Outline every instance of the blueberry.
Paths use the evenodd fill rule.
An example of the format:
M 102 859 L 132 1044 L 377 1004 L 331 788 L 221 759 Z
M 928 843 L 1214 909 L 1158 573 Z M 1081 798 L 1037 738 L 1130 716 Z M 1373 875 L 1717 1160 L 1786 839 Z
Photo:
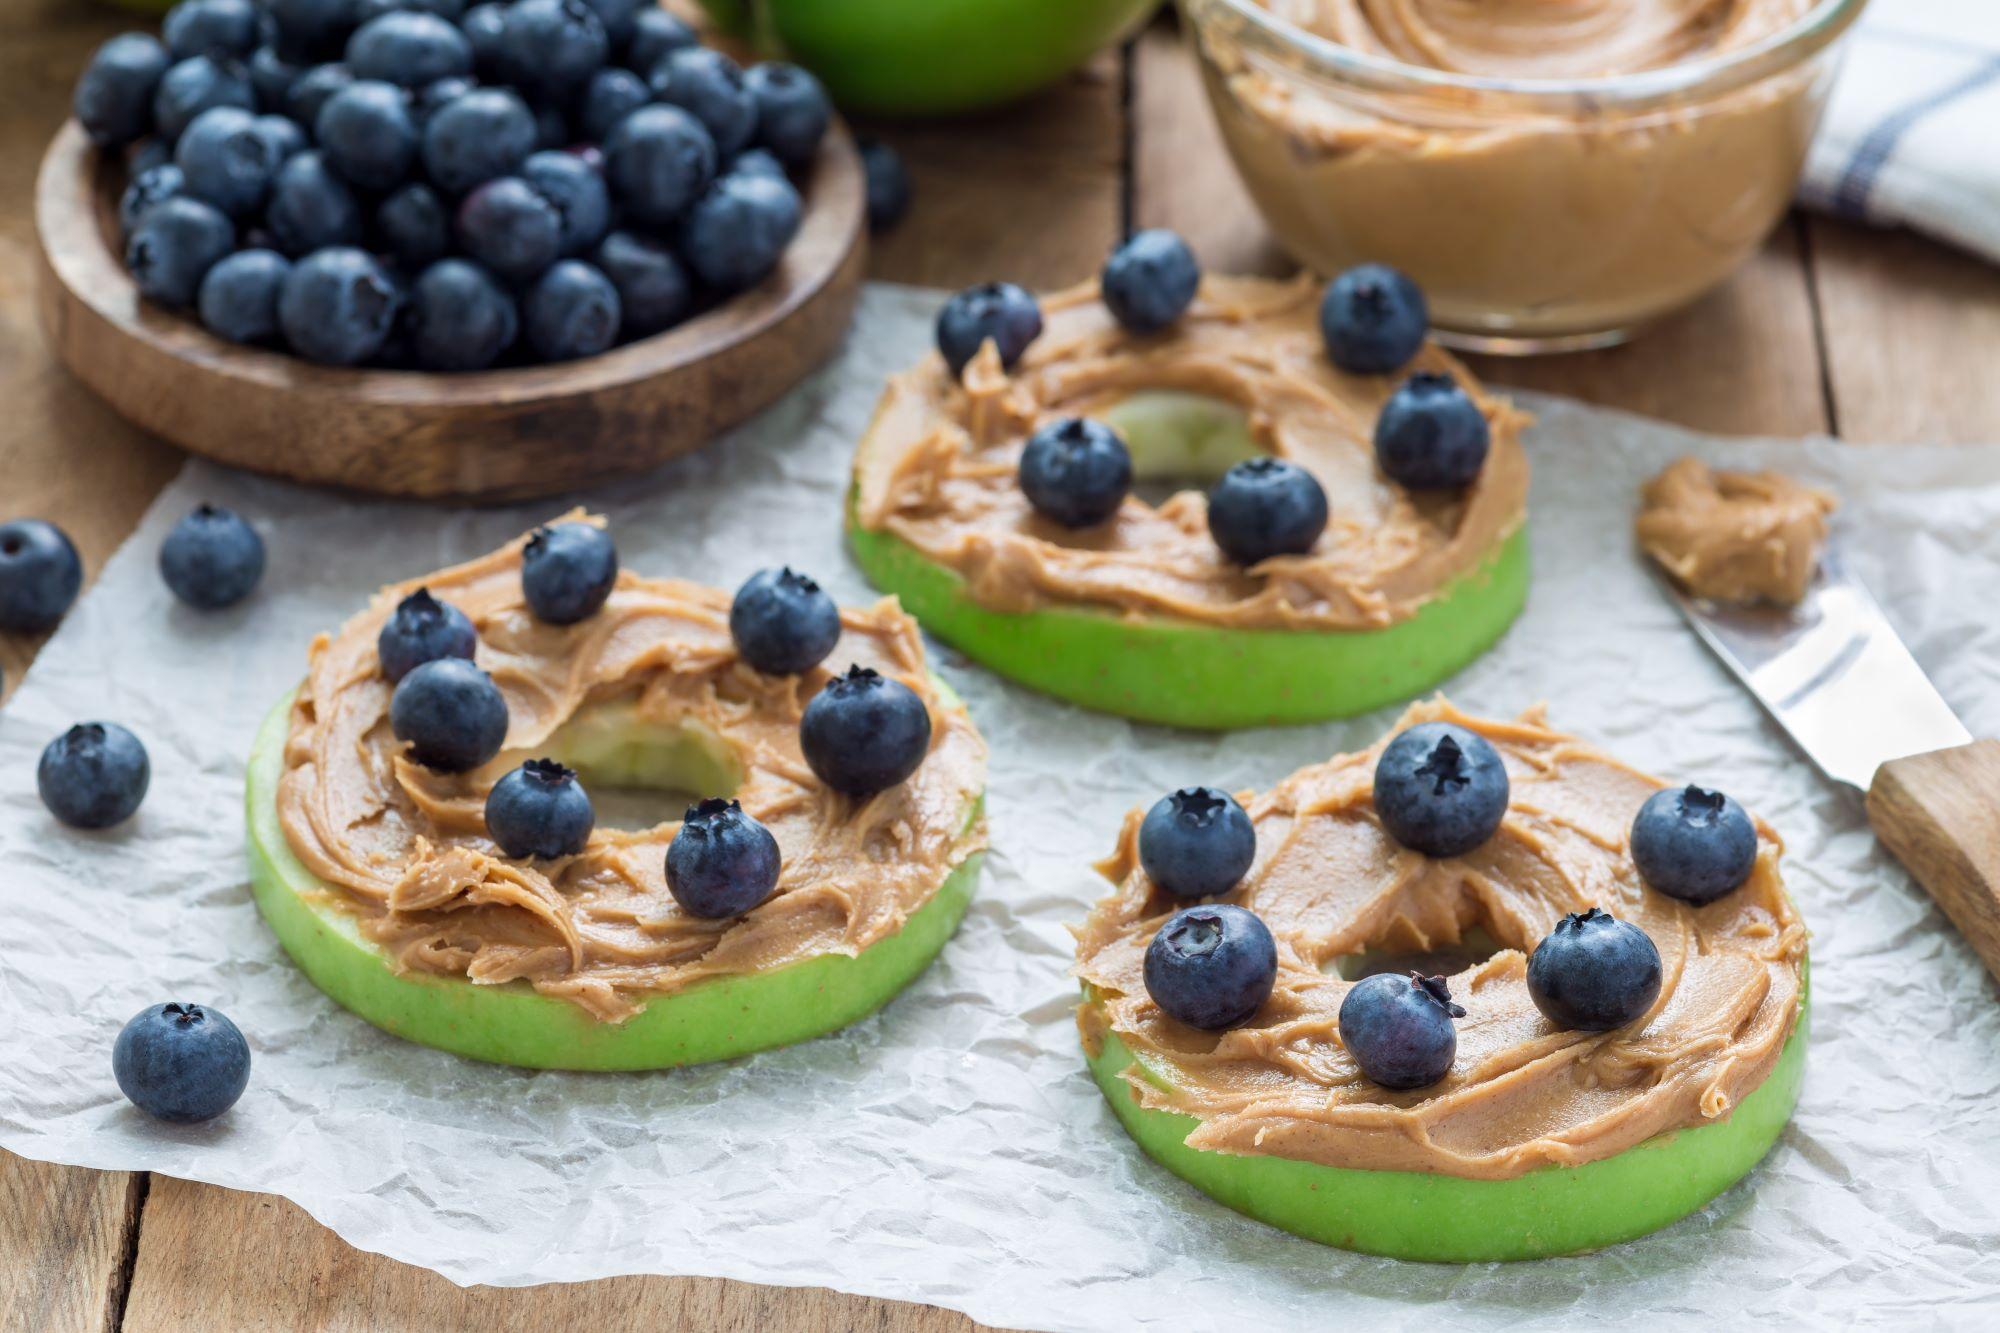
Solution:
M 901 156 L 887 144 L 875 139 L 863 139 L 858 146 L 865 177 L 866 212 L 870 231 L 877 234 L 893 229 L 907 214 L 911 205 L 912 189 L 909 174 Z
M 1091 418 L 1073 417 L 1045 424 L 1030 437 L 1022 453 L 1018 474 L 1020 486 L 1035 510 L 1066 528 L 1077 529 L 1099 524 L 1115 514 L 1132 487 L 1133 469 L 1129 450 L 1120 436 L 1108 426 Z
M 112 1065 L 119 1088 L 137 1108 L 154 1118 L 173 1123 L 198 1123 L 219 1117 L 236 1103 L 247 1085 L 251 1059 L 247 1042 L 234 1024 L 218 1010 L 187 1003 L 166 1003 L 139 1012 L 123 1027 L 113 1046 Z
M 348 40 L 343 61 L 358 79 L 386 81 L 407 88 L 416 88 L 444 78 L 470 75 L 473 70 L 473 53 L 469 41 L 455 24 L 433 14 L 399 9 L 371 19 L 358 28 Z
M 451 250 L 451 214 L 446 204 L 428 184 L 412 182 L 402 186 L 385 198 L 376 210 L 376 231 L 381 243 L 394 258 L 410 270 L 418 270 L 444 257 Z
M 502 777 L 489 792 L 483 811 L 488 834 L 506 856 L 515 859 L 537 858 L 548 859 L 577 855 L 584 850 L 595 823 L 593 804 L 574 771 L 551 759 L 532 759 Z
M 554 205 L 519 176 L 503 176 L 481 185 L 462 202 L 456 220 L 456 234 L 465 252 L 505 278 L 524 283 L 542 273 L 561 256 L 562 219 Z
M 473 53 L 475 70 L 482 79 L 497 79 L 505 68 L 504 41 L 506 4 L 494 2 L 475 5 L 465 10 L 458 22 Z
M 488 368 L 514 343 L 520 325 L 515 300 L 488 271 L 469 261 L 449 257 L 426 268 L 414 284 L 410 301 L 416 363 L 427 370 L 472 371 Z
M 271 139 L 258 127 L 258 118 L 248 111 L 233 107 L 216 107 L 197 116 L 178 140 L 175 150 L 176 165 L 180 168 L 186 192 L 211 204 L 231 216 L 240 217 L 258 210 L 264 203 L 281 162 Z
M 757 119 L 752 141 L 770 150 L 785 166 L 801 170 L 812 163 L 832 119 L 832 106 L 825 89 L 818 79 L 797 65 L 781 62 L 767 62 L 754 65 L 743 73 L 743 83 L 755 106 Z
M 623 51 L 623 62 L 626 67 L 643 75 L 649 74 L 665 57 L 674 51 L 697 46 L 699 40 L 693 29 L 684 21 L 660 8 L 642 8 L 635 18 L 632 34 Z
M 359 21 L 357 0 L 266 0 L 266 6 L 277 28 L 279 49 L 289 58 L 298 60 L 322 59 L 338 50 Z
M 411 114 L 419 128 L 420 139 L 431 118 L 453 102 L 475 90 L 478 86 L 471 78 L 462 76 L 449 76 L 425 83 L 413 93 L 411 100 Z
M 121 823 L 136 813 L 148 790 L 151 768 L 145 747 L 128 729 L 113 723 L 93 722 L 74 725 L 43 749 L 37 772 L 38 793 L 46 808 L 62 823 L 81 829 L 105 829 Z
M 128 239 L 147 210 L 157 203 L 186 193 L 185 180 L 179 167 L 169 162 L 149 167 L 135 175 L 121 197 L 119 212 L 122 235 Z
M 282 165 L 274 181 L 264 219 L 279 249 L 296 258 L 327 247 L 352 246 L 363 241 L 365 230 L 361 203 L 348 183 L 332 170 L 319 150 L 309 150 L 293 156 Z
M 989 339 L 995 342 L 1003 367 L 1011 370 L 1043 329 L 1042 313 L 1034 297 L 1016 284 L 993 281 L 966 288 L 947 300 L 936 321 L 936 343 L 955 379 Z
M 577 117 L 579 127 L 587 140 L 601 143 L 626 116 L 652 100 L 650 88 L 636 73 L 617 67 L 606 67 L 593 75 L 578 102 Z
M 782 867 L 779 846 L 768 828 L 741 810 L 738 801 L 710 798 L 689 809 L 666 854 L 666 877 L 670 891 L 683 910 L 704 920 L 741 916 L 765 900 L 777 886 Z
M 1145 951 L 1144 978 L 1149 997 L 1171 1018 L 1204 1031 L 1221 1031 L 1249 1021 L 1270 996 L 1277 976 L 1276 944 L 1267 926 L 1253 912 L 1231 904 L 1202 904 L 1177 910 L 1160 928 Z
M 634 232 L 614 231 L 597 247 L 592 259 L 618 292 L 622 319 L 622 332 L 629 337 L 646 337 L 679 323 L 688 313 L 693 302 L 688 274 L 669 248 Z
M 543 360 L 551 362 L 583 358 L 603 352 L 615 343 L 622 321 L 617 292 L 607 277 L 592 265 L 576 259 L 564 259 L 553 265 L 531 285 L 522 303 L 522 326 L 527 342 Z
M 1491 431 L 1484 415 L 1456 379 L 1446 373 L 1420 372 L 1410 377 L 1384 404 L 1374 431 L 1374 454 L 1383 472 L 1399 484 L 1412 489 L 1462 488 L 1477 479 L 1488 452 Z
M 235 230 L 228 217 L 210 205 L 188 196 L 167 199 L 147 209 L 127 243 L 125 264 L 143 295 L 170 307 L 181 308 L 192 304 L 207 270 L 235 248 Z
M 782 163 L 770 150 L 763 148 L 751 148 L 743 151 L 727 164 L 726 172 L 732 174 L 759 175 L 789 183 L 790 177 Z
M 1338 368 L 1356 374 L 1387 374 L 1407 364 L 1422 346 L 1428 327 L 1428 309 L 1421 289 L 1402 272 L 1381 264 L 1363 264 L 1339 274 L 1328 286 L 1322 300 L 1318 319 L 1329 356 Z
M 507 9 L 501 41 L 502 62 L 510 79 L 549 101 L 574 94 L 606 61 L 610 47 L 604 27 L 595 12 L 580 0 L 518 0 Z
M 1570 913 L 1535 947 L 1528 961 L 1527 982 L 1531 999 L 1546 1018 L 1561 1029 L 1592 1032 L 1606 1031 L 1628 1024 L 1645 1014 L 1661 991 L 1663 973 L 1661 957 L 1655 944 L 1640 928 L 1593 907 L 1581 914 Z
M 1202 273 L 1189 245 L 1174 231 L 1156 228 L 1137 232 L 1111 255 L 1101 272 L 1100 287 L 1103 301 L 1121 325 L 1136 333 L 1152 333 L 1176 321 L 1193 302 Z
M 519 96 L 505 89 L 482 88 L 465 94 L 433 113 L 424 127 L 422 142 L 423 166 L 436 186 L 454 195 L 496 178 L 513 174 L 535 148 L 535 122 L 533 114 Z
M 285 113 L 306 127 L 314 125 L 320 112 L 331 97 L 354 82 L 354 75 L 343 63 L 327 63 L 311 67 L 299 75 L 286 91 Z
M 328 164 L 353 184 L 367 190 L 388 190 L 401 183 L 410 173 L 418 154 L 418 136 L 405 93 L 397 85 L 379 80 L 358 79 L 329 98 L 314 121 L 315 139 Z
M 34 634 L 53 628 L 70 608 L 81 589 L 83 575 L 82 562 L 71 540 L 60 528 L 42 519 L 25 518 L 0 523 L 0 632 Z
M 653 0 L 583 0 L 584 4 L 596 14 L 612 50 L 622 50 L 629 42 L 635 30 L 639 11 L 643 7 L 651 7 Z
M 833 679 L 805 706 L 800 725 L 800 741 L 809 768 L 831 788 L 854 797 L 866 797 L 901 783 L 918 769 L 927 753 L 932 730 L 929 713 L 921 698 L 909 686 L 857 665 Z
M 351 246 L 320 249 L 294 264 L 280 295 L 279 312 L 281 327 L 292 350 L 309 360 L 332 365 L 357 365 L 375 356 L 387 342 L 398 312 L 400 296 L 389 274 L 373 256 Z
M 619 123 L 603 145 L 607 178 L 621 205 L 636 223 L 653 227 L 671 223 L 705 190 L 716 174 L 717 146 L 701 123 L 679 107 L 651 105 L 636 110 Z
M 726 160 L 748 146 L 757 126 L 757 103 L 744 81 L 742 69 L 724 53 L 702 45 L 673 50 L 649 71 L 649 82 L 658 101 L 685 109 L 706 128 L 720 157 Z
M 1642 805 L 1631 827 L 1630 850 L 1635 866 L 1650 888 L 1695 906 L 1710 903 L 1741 886 L 1749 876 L 1757 859 L 1758 839 L 1754 823 L 1740 804 L 1721 792 L 1693 786 L 1658 791 Z
M 690 208 L 679 229 L 680 252 L 685 263 L 705 285 L 717 292 L 732 293 L 748 289 L 772 273 L 801 223 L 801 200 L 795 189 L 786 181 L 765 176 L 728 173 L 719 178 Z
M 829 656 L 841 636 L 841 619 L 837 605 L 815 580 L 788 567 L 762 569 L 745 582 L 734 595 L 729 620 L 731 633 L 739 656 L 757 671 L 776 675 L 804 673 Z
M 1373 780 L 1373 800 L 1377 816 L 1390 836 L 1400 845 L 1430 857 L 1455 857 L 1482 845 L 1498 829 L 1508 807 L 1511 784 L 1501 755 L 1482 735 L 1446 721 L 1416 724 L 1396 736 L 1379 757 Z
M 220 62 L 208 56 L 197 56 L 171 65 L 160 78 L 153 99 L 153 123 L 158 134 L 167 141 L 175 141 L 201 112 L 220 106 L 232 106 L 248 111 L 256 109 L 255 93 L 242 66 L 233 62 Z
M 1209 492 L 1207 522 L 1212 538 L 1230 560 L 1249 567 L 1278 556 L 1308 554 L 1328 524 L 1328 500 L 1318 480 L 1296 464 L 1272 457 L 1259 457 L 1233 465 Z
M 601 173 L 574 153 L 545 150 L 530 155 L 523 164 L 519 174 L 555 207 L 561 220 L 561 247 L 565 255 L 578 255 L 598 243 L 608 231 L 611 211 L 609 195 Z
M 209 56 L 221 59 L 243 59 L 249 57 L 258 45 L 260 34 L 260 13 L 251 0 L 184 0 L 167 11 L 162 28 L 162 35 L 173 58 L 179 60 L 200 56 Z
M 268 144 L 272 157 L 274 174 L 283 163 L 310 146 L 310 142 L 302 126 L 283 114 L 261 114 L 253 119 L 253 128 Z
M 617 551 L 610 535 L 601 526 L 575 521 L 537 528 L 522 550 L 522 583 L 524 598 L 538 619 L 558 625 L 575 624 L 594 614 L 605 604 L 615 584 L 619 567 Z
M 305 71 L 302 67 L 285 59 L 274 46 L 259 46 L 248 59 L 247 70 L 260 109 L 268 113 L 289 113 L 289 96 L 292 88 Z
M 1448 1075 L 1456 1054 L 1457 1036 L 1453 1020 L 1465 1016 L 1465 1009 L 1452 1001 L 1444 977 L 1382 973 L 1358 981 L 1344 997 L 1337 1018 L 1342 1043 L 1366 1077 L 1388 1089 L 1409 1090 L 1434 1084 Z
M 278 298 L 291 265 L 283 256 L 269 249 L 245 249 L 226 256 L 209 270 L 198 289 L 197 310 L 203 326 L 218 336 L 237 343 L 256 344 L 275 342 L 280 332 L 277 310 Z
M 200 610 L 215 610 L 231 606 L 248 596 L 262 579 L 266 562 L 265 544 L 249 523 L 229 509 L 202 503 L 175 525 L 160 548 L 158 563 L 163 580 L 182 603 Z
M 426 662 L 448 658 L 473 661 L 478 643 L 477 630 L 464 612 L 421 587 L 401 600 L 377 633 L 378 660 L 384 677 L 393 684 Z
M 486 673 L 465 659 L 445 656 L 414 667 L 396 686 L 391 698 L 390 719 L 394 736 L 410 745 L 411 756 L 419 763 L 441 772 L 463 772 L 477 768 L 491 760 L 504 746 L 508 725 L 508 710 L 503 694 Z
M 140 138 L 152 130 L 155 95 L 170 62 L 166 49 L 153 37 L 140 33 L 127 33 L 111 38 L 96 50 L 78 80 L 72 98 L 72 112 L 94 143 L 103 148 L 117 148 Z
M 1164 891 L 1177 898 L 1199 898 L 1224 893 L 1239 883 L 1254 861 L 1257 849 L 1255 830 L 1245 810 L 1227 793 L 1212 787 L 1185 787 L 1163 797 L 1150 808 L 1141 825 L 1138 843 L 1140 862 L 1148 877 Z

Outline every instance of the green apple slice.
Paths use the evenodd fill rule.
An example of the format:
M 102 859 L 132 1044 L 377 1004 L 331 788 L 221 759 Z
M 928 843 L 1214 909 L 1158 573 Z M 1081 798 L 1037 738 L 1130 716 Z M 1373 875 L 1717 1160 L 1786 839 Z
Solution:
M 1428 1173 L 1339 1168 L 1273 1156 L 1236 1155 L 1189 1148 L 1183 1140 L 1200 1122 L 1192 1116 L 1143 1107 L 1122 1073 L 1136 1066 L 1143 1077 L 1164 1088 L 1167 1080 L 1145 1065 L 1111 1032 L 1088 1064 L 1103 1094 L 1131 1136 L 1159 1164 L 1232 1209 L 1301 1236 L 1336 1247 L 1404 1259 L 1460 1263 L 1530 1259 L 1586 1252 L 1644 1235 L 1697 1210 L 1749 1172 L 1768 1152 L 1793 1113 L 1803 1076 L 1809 1009 L 1803 992 L 1798 1022 L 1767 1079 L 1720 1122 L 1662 1134 L 1608 1158 L 1575 1166 L 1545 1166 L 1508 1180 L 1480 1180 Z
M 335 892 L 296 859 L 280 827 L 276 802 L 291 702 L 289 695 L 267 716 L 250 755 L 246 785 L 249 861 L 257 906 L 292 959 L 332 1000 L 397 1037 L 483 1060 L 526 1067 L 598 1070 L 656 1069 L 724 1059 L 799 1041 L 841 1028 L 886 1004 L 925 968 L 954 932 L 968 907 L 983 857 L 972 855 L 953 868 L 936 893 L 897 932 L 852 956 L 828 955 L 753 974 L 712 978 L 651 999 L 640 1013 L 619 1025 L 597 1020 L 572 1003 L 537 993 L 524 981 L 479 986 L 463 978 L 396 971 L 384 951 L 361 936 L 354 916 L 338 905 Z M 677 784 L 663 777 L 669 770 L 686 780 L 704 771 L 702 755 L 715 753 L 697 739 L 663 737 L 661 747 L 643 754 L 629 725 L 596 723 L 587 715 L 567 739 L 576 743 L 570 757 L 599 759 L 613 780 L 651 779 L 662 785 L 701 786 L 698 778 Z M 623 753 L 607 747 L 614 736 Z

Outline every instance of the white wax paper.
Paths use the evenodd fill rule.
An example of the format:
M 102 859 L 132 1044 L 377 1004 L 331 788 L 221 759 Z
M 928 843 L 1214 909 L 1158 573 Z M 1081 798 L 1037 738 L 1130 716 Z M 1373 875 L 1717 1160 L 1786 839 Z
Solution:
M 1840 491 L 1846 548 L 1942 691 L 1977 734 L 2000 735 L 2000 448 L 1928 449 L 1706 440 L 1627 416 L 1536 398 L 1532 603 L 1502 644 L 1446 687 L 1459 704 L 1501 716 L 1548 699 L 1556 722 L 1659 774 L 1722 785 L 1783 832 L 1788 882 L 1813 930 L 1813 1036 L 1800 1111 L 1766 1164 L 1704 1211 L 1652 1237 L 1583 1259 L 1462 1267 L 1400 1263 L 1323 1248 L 1230 1213 L 1148 1161 L 1122 1132 L 1083 1068 L 1072 1023 L 1071 924 L 1104 889 L 1087 864 L 1109 848 L 1123 811 L 1188 781 L 1253 788 L 1378 735 L 1394 712 L 1338 724 L 1210 737 L 1130 724 L 1029 694 L 946 652 L 940 662 L 992 742 L 991 855 L 970 916 L 937 963 L 882 1013 L 840 1034 L 725 1064 L 649 1075 L 533 1073 L 486 1066 L 386 1037 L 323 998 L 287 961 L 251 904 L 242 849 L 242 762 L 259 719 L 302 672 L 307 641 L 351 614 L 378 585 L 484 552 L 568 502 L 474 511 L 363 501 L 191 464 L 43 652 L 0 722 L 0 1143 L 35 1159 L 169 1174 L 288 1196 L 352 1243 L 471 1283 L 522 1284 L 632 1273 L 715 1275 L 934 1302 L 1010 1328 L 1455 1328 L 1594 1325 L 1644 1313 L 1660 1325 L 1739 1326 L 1755 1321 L 1968 1325 L 2000 1315 L 2000 1008 L 1975 954 L 1870 837 L 1855 803 L 1824 783 L 1686 630 L 1631 553 L 1628 518 L 1640 479 L 1684 450 L 1735 463 L 1779 463 Z M 843 601 L 873 596 L 844 556 L 838 526 L 850 452 L 887 374 L 927 345 L 933 293 L 870 290 L 844 357 L 750 426 L 647 478 L 581 498 L 608 514 L 629 567 L 730 585 L 781 558 L 821 576 Z M 216 1004 L 241 1024 L 256 1052 L 249 1092 L 218 1124 L 181 1130 L 152 1123 L 123 1101 L 108 1067 L 113 1035 L 143 1005 L 181 997 Z M 59 828 L 38 805 L 32 777 L 40 747 L 73 720 L 121 720 L 151 748 L 152 794 L 129 826 L 96 836 Z M 267 535 L 272 562 L 261 592 L 239 609 L 204 617 L 174 605 L 153 568 L 168 525 L 202 498 L 237 507 Z

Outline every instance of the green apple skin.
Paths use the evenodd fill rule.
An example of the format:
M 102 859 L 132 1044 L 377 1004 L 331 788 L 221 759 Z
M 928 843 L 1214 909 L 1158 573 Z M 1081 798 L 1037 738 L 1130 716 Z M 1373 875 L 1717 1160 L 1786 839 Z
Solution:
M 1047 607 L 1022 614 L 987 610 L 970 598 L 961 575 L 929 559 L 900 538 L 860 527 L 850 511 L 849 542 L 858 564 L 877 587 L 896 596 L 927 630 L 997 672 L 1028 687 L 1097 710 L 1170 726 L 1216 730 L 1306 723 L 1361 714 L 1420 693 L 1477 659 L 1508 628 L 1525 603 L 1530 578 L 1526 530 L 1517 528 L 1487 559 L 1407 619 L 1382 629 L 1338 631 L 1225 629 L 1153 618 L 1130 618 L 1097 608 Z
M 921 116 L 970 112 L 1018 99 L 1056 80 L 1135 29 L 1153 13 L 1160 0 L 702 0 L 707 11 L 722 29 L 752 42 L 761 52 L 803 64 L 823 81 L 836 102 L 847 111 L 886 116 Z
M 1427 1173 L 1338 1168 L 1270 1156 L 1233 1155 L 1189 1148 L 1183 1140 L 1200 1122 L 1191 1116 L 1142 1107 L 1121 1073 L 1135 1064 L 1131 1052 L 1112 1032 L 1088 1063 L 1095 1080 L 1120 1121 L 1150 1157 L 1220 1203 L 1273 1226 L 1339 1248 L 1402 1259 L 1457 1263 L 1523 1260 L 1588 1252 L 1650 1233 L 1698 1209 L 1747 1174 L 1767 1153 L 1792 1115 L 1803 1078 L 1809 1011 L 1803 995 L 1798 1023 L 1768 1078 L 1721 1122 L 1662 1134 L 1609 1158 L 1574 1166 L 1549 1165 L 1506 1180 L 1479 1180 Z
M 293 961 L 332 999 L 369 1022 L 399 1037 L 477 1059 L 516 1066 L 585 1070 L 657 1069 L 720 1060 L 793 1043 L 841 1028 L 878 1009 L 921 973 L 954 932 L 968 907 L 983 858 L 975 854 L 956 866 L 930 901 L 908 918 L 901 930 L 852 956 L 822 956 L 763 973 L 707 979 L 650 1000 L 639 1014 L 621 1024 L 603 1023 L 569 1002 L 539 994 L 524 982 L 480 986 L 458 977 L 396 972 L 385 952 L 360 936 L 354 917 L 335 904 L 332 891 L 297 860 L 283 834 L 275 804 L 291 703 L 288 697 L 265 719 L 250 757 L 246 785 L 249 861 L 257 906 Z

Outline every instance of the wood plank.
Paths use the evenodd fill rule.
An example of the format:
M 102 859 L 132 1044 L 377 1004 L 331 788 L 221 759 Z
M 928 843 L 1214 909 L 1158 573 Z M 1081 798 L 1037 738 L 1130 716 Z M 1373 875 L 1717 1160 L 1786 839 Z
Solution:
M 94 1171 L 51 1165 L 0 1153 L 0 1328 L 65 1333 L 114 1333 L 129 1277 L 127 1266 L 138 1223 L 142 1177 L 131 1173 Z
M 1841 435 L 1862 442 L 2000 443 L 2000 267 L 1909 233 L 1884 232 L 1816 217 L 1808 225 L 1807 235 L 1823 320 L 1829 382 Z
M 983 1327 L 956 1313 L 929 1306 L 865 1299 L 822 1290 L 770 1288 L 712 1279 L 620 1278 L 574 1285 L 525 1288 L 458 1287 L 434 1273 L 355 1250 L 288 1201 L 156 1176 L 147 1207 L 123 1328 L 128 1333 L 206 1333 L 213 1329 L 330 1330 L 424 1333 L 511 1328 L 694 1330 L 753 1333 L 776 1327 L 806 1333 L 875 1329 L 881 1333 L 965 1333 Z

